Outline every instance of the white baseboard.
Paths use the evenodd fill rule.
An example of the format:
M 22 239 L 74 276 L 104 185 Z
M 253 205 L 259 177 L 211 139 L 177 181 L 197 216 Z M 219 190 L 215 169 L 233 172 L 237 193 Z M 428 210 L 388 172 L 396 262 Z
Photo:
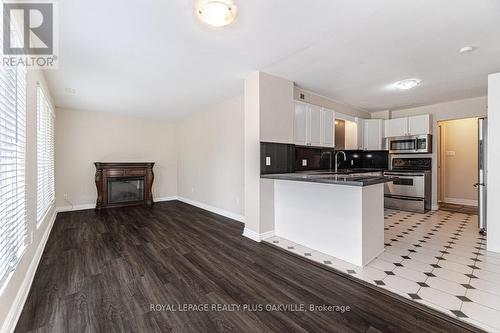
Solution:
M 154 202 L 162 202 L 169 201 L 178 200 L 178 197 L 176 196 L 169 196 L 167 197 L 162 197 L 154 198 Z
M 263 240 L 274 236 L 275 235 L 274 230 L 272 231 L 261 233 L 260 234 L 246 227 L 245 227 L 242 235 L 252 240 L 257 242 L 261 242 Z
M 93 204 L 82 204 L 76 205 L 70 206 L 72 205 L 62 206 L 56 207 L 56 211 L 59 212 L 77 211 L 80 210 L 94 209 L 95 207 L 95 203 L 91 203 Z
M 53 214 L 50 218 L 49 223 L 35 252 L 31 262 L 25 275 L 20 288 L 17 293 L 16 297 L 8 313 L 5 321 L 0 329 L 0 332 L 4 333 L 9 333 L 14 331 L 22 311 L 30 290 L 36 271 L 48 239 L 57 215 L 57 210 L 54 210 Z
M 446 198 L 445 196 L 444 201 L 446 203 L 455 204 L 473 206 L 478 206 L 478 200 L 465 199 L 455 198 Z
M 182 197 L 177 197 L 177 201 L 178 200 L 183 202 L 197 207 L 214 213 L 220 215 L 224 216 L 231 219 L 236 220 L 240 222 L 244 222 L 244 217 L 243 215 L 224 210 L 207 204 Z
M 94 209 L 95 207 L 95 203 L 92 203 L 88 204 L 79 204 L 71 206 L 71 205 L 57 207 L 56 210 L 58 212 L 77 211 L 80 210 Z M 154 198 L 154 202 L 159 202 L 177 200 L 177 196 L 169 196 L 171 197 L 166 197 Z

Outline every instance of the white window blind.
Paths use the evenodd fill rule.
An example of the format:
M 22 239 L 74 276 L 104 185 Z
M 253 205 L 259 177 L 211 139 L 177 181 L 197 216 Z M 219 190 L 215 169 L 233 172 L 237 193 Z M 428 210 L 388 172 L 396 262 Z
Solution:
M 25 104 L 26 98 L 26 72 L 23 66 L 12 67 L 0 66 L 0 290 L 4 286 L 7 279 L 16 266 L 26 246 L 25 242 L 27 230 L 26 226 L 25 179 L 25 154 L 26 108 Z
M 55 199 L 54 161 L 54 112 L 42 88 L 37 86 L 37 219 L 38 223 L 42 222 L 49 209 L 53 204 Z

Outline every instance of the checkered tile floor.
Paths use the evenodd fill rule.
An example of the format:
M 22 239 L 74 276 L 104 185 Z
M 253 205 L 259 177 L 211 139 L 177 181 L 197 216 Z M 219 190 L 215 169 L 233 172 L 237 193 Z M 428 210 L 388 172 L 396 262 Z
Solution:
M 477 215 L 444 211 L 435 211 L 424 214 L 385 210 L 385 251 L 365 267 L 359 267 L 276 236 L 266 239 L 269 243 L 341 271 L 415 301 L 421 303 L 491 332 L 500 332 L 500 254 L 486 251 L 486 237 L 478 233 Z

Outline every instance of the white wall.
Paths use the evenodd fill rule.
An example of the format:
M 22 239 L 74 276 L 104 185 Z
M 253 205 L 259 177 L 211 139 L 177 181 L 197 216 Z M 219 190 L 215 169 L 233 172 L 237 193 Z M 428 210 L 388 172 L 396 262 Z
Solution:
M 244 103 L 242 94 L 240 95 L 208 108 L 194 113 L 180 121 L 178 131 L 178 195 L 183 198 L 196 201 L 240 216 L 244 215 L 244 173 L 243 124 Z
M 95 205 L 96 195 L 96 188 L 94 180 L 95 170 L 94 162 L 101 161 L 122 161 L 126 162 L 143 161 L 155 162 L 154 170 L 155 178 L 153 184 L 153 199 L 175 196 L 177 192 L 177 147 L 176 122 L 166 120 L 119 115 L 108 113 L 57 109 L 56 114 L 56 203 L 57 207 L 71 208 L 71 204 L 77 206 L 91 207 Z M 68 201 L 63 197 L 66 193 Z
M 488 117 L 488 157 L 487 192 L 488 190 L 487 199 L 487 250 L 491 251 L 500 252 L 500 211 L 498 207 L 500 200 L 500 73 L 489 75 L 488 82 L 488 104 L 489 108 Z
M 245 226 L 244 235 L 251 238 L 248 233 L 260 235 L 260 90 L 260 72 L 253 72 L 245 79 L 244 88 L 244 174 Z
M 306 102 L 312 104 L 316 105 L 336 111 L 353 117 L 357 117 L 367 119 L 371 118 L 371 114 L 361 109 L 350 106 L 345 104 L 306 90 L 302 89 L 298 87 L 294 87 L 294 99 Z M 302 94 L 304 98 L 300 98 Z
M 442 103 L 419 107 L 391 111 L 391 118 L 396 118 L 414 115 L 425 114 L 430 114 L 431 116 L 433 135 L 433 152 L 431 156 L 433 159 L 432 184 L 432 190 L 433 194 L 432 203 L 433 207 L 437 208 L 438 202 L 437 187 L 438 189 L 437 164 L 437 128 L 438 130 L 437 121 L 476 117 L 481 117 L 487 115 L 487 97 L 476 97 L 478 98 L 473 98 Z
M 260 141 L 267 142 L 287 143 L 294 144 L 294 102 L 293 98 L 294 94 L 294 84 L 290 81 L 264 73 L 260 73 L 259 101 L 261 109 L 260 112 Z
M 36 160 L 37 152 L 36 146 L 37 112 L 36 108 L 37 100 L 36 86 L 38 81 L 47 94 L 49 91 L 42 73 L 39 71 L 29 70 L 27 74 L 27 102 L 26 106 L 27 110 L 26 153 L 26 185 L 27 231 L 28 235 L 27 240 L 27 247 L 15 271 L 11 276 L 0 297 L 0 332 L 11 330 L 21 312 L 23 304 L 27 296 L 28 291 L 44 246 L 52 225 L 55 215 L 55 207 L 50 208 L 44 220 L 37 227 L 36 216 L 37 174 Z

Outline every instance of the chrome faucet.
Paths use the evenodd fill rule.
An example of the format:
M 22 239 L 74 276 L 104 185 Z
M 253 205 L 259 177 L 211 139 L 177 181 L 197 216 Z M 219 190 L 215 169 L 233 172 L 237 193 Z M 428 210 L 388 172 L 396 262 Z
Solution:
M 328 154 L 329 156 L 329 170 L 331 173 L 332 169 L 332 153 L 329 151 L 325 151 L 321 153 L 320 159 L 322 158 L 324 154 Z
M 344 162 L 347 161 L 347 157 L 344 151 L 339 151 L 335 153 L 335 173 L 337 173 L 338 167 L 339 166 L 341 162 L 338 163 L 337 160 L 338 154 L 343 154 L 344 160 Z

